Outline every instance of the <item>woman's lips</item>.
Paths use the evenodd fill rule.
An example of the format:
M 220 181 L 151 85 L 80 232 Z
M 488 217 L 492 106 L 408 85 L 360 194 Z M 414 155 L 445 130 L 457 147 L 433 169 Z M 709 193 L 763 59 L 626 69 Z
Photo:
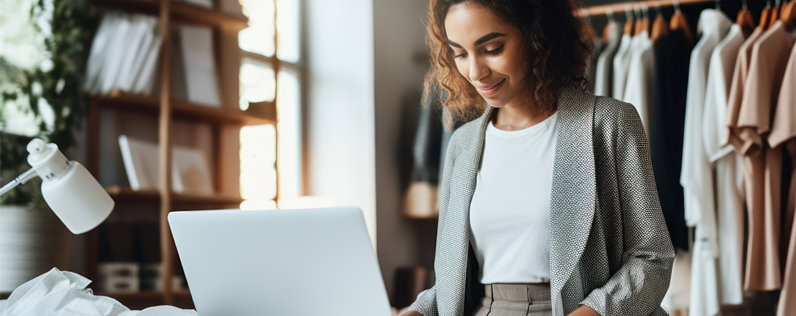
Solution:
M 505 80 L 505 78 L 493 86 L 489 88 L 476 88 L 479 93 L 483 96 L 485 97 L 489 97 L 495 94 L 500 87 L 501 87 Z

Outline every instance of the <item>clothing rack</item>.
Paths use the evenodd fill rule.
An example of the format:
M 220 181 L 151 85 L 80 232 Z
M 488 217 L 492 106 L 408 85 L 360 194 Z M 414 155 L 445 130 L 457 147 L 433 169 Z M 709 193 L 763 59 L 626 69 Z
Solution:
M 649 8 L 667 7 L 685 5 L 716 2 L 718 0 L 659 0 L 650 0 L 646 1 L 637 1 L 591 6 L 580 8 L 579 13 L 582 16 L 597 16 L 609 14 L 615 12 L 623 12 L 631 8 L 635 8 L 641 6 L 645 6 Z

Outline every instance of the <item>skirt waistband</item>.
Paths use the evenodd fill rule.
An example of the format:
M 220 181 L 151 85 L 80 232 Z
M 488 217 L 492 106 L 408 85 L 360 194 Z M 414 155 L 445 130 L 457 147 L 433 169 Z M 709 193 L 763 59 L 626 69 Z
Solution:
M 493 301 L 497 301 L 541 303 L 550 303 L 551 299 L 551 291 L 549 283 L 537 283 L 533 284 L 485 284 L 485 293 L 487 298 Z

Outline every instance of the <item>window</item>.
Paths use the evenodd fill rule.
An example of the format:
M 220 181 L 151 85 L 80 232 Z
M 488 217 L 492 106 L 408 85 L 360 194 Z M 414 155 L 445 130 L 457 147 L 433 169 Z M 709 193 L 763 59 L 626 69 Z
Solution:
M 265 209 L 288 206 L 301 195 L 301 176 L 300 116 L 301 102 L 299 6 L 299 0 L 240 0 L 244 13 L 249 19 L 249 26 L 238 34 L 239 47 L 245 52 L 240 71 L 240 107 L 244 110 L 254 103 L 275 103 L 278 115 L 278 125 L 249 126 L 242 128 L 240 133 L 241 151 L 241 194 L 244 200 L 241 209 Z

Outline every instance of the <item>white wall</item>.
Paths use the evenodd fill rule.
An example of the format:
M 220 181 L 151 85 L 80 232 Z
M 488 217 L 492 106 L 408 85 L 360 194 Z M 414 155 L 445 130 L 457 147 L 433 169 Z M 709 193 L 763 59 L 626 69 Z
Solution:
M 372 0 L 304 0 L 303 6 L 305 42 L 303 55 L 306 66 L 304 96 L 306 100 L 305 115 L 305 142 L 304 152 L 307 170 L 305 195 L 333 196 L 336 205 L 354 205 L 362 208 L 371 238 L 375 241 L 376 223 L 374 112 L 373 13 Z
M 423 78 L 428 69 L 425 42 L 425 27 L 422 19 L 428 4 L 427 0 L 374 0 L 375 89 L 376 181 L 378 245 L 378 257 L 388 291 L 392 295 L 395 269 L 402 266 L 423 265 L 430 268 L 433 262 L 434 239 L 436 230 L 436 220 L 409 220 L 401 216 L 402 197 L 408 177 L 407 163 L 411 167 L 411 146 L 406 146 L 407 142 L 411 145 L 420 105 L 419 96 L 422 90 Z

